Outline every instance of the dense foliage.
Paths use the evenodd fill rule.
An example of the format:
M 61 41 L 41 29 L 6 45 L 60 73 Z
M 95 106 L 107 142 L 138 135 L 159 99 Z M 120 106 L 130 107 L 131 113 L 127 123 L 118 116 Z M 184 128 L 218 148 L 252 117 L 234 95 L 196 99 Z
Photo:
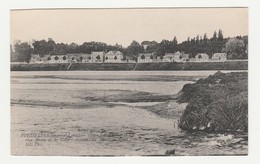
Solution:
M 11 61 L 12 59 L 16 61 L 25 62 L 29 63 L 29 62 L 31 58 L 31 54 L 33 50 L 28 43 L 24 42 L 23 43 L 19 42 L 17 42 L 14 46 L 14 53 L 11 49 Z
M 217 72 L 217 73 L 205 79 L 199 79 L 196 83 L 192 84 L 186 84 L 183 88 L 178 99 L 179 102 L 184 102 L 188 103 L 186 109 L 180 119 L 179 127 L 182 129 L 191 131 L 196 130 L 200 130 L 212 132 L 240 131 L 248 131 L 248 87 L 247 72 L 235 72 L 224 74 L 226 73 Z

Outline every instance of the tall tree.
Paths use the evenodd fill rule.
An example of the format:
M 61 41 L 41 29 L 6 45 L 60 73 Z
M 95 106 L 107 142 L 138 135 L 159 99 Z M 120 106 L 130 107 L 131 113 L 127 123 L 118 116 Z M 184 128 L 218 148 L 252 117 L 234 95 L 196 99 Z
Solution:
M 73 42 L 67 46 L 67 53 L 77 53 L 78 51 L 78 44 L 77 44 Z
M 146 50 L 147 53 L 151 53 L 156 52 L 156 51 L 158 44 L 156 41 L 152 41 L 151 40 L 150 45 L 149 44 Z
M 177 38 L 178 37 L 174 36 L 173 43 L 173 45 L 177 45 L 178 43 Z
M 144 49 L 137 41 L 133 40 L 131 44 L 127 47 L 127 52 L 128 56 L 132 58 L 133 59 L 137 60 L 138 54 L 144 52 Z
M 212 40 L 217 40 L 217 32 L 215 30 L 213 34 Z
M 203 40 L 205 41 L 209 39 L 208 38 L 206 32 L 203 36 Z
M 32 44 L 34 48 L 33 51 L 33 53 L 38 54 L 41 56 L 48 55 L 52 53 L 56 45 L 56 43 L 50 38 L 49 37 L 48 41 L 44 40 L 45 39 L 38 41 L 36 41 Z
M 199 35 L 197 35 L 196 38 L 196 46 L 199 46 Z
M 218 39 L 219 41 L 223 41 L 223 33 L 221 29 L 219 29 L 218 34 Z
M 228 59 L 243 59 L 247 58 L 245 51 L 246 49 L 245 45 L 243 41 L 243 40 L 238 39 L 236 38 L 232 38 L 231 40 L 230 38 L 226 44 L 226 50 L 228 57 Z
M 167 40 L 162 40 L 158 45 L 156 51 L 156 55 L 159 56 L 164 56 L 166 52 L 167 53 L 171 53 L 174 52 L 175 48 L 174 50 L 175 47 L 173 46 L 171 41 Z
M 219 46 L 218 42 L 217 33 L 215 30 L 212 37 L 210 40 L 210 50 L 208 55 L 209 55 L 211 58 L 212 54 L 219 52 L 218 47 L 219 47 L 218 44 Z
M 26 42 L 21 42 L 23 43 L 17 42 L 14 46 L 14 50 L 16 55 L 17 55 L 19 61 L 21 62 L 25 62 L 29 63 L 31 58 L 32 49 L 30 45 Z
M 66 54 L 66 50 L 68 46 L 67 44 L 61 43 L 57 43 L 52 52 L 52 54 L 59 55 L 65 55 Z
M 49 52 L 49 53 L 53 51 L 56 45 L 56 44 L 52 38 L 48 38 L 47 45 L 47 52 Z
M 187 42 L 190 42 L 190 37 L 188 37 L 187 40 Z
M 10 52 L 12 53 L 13 52 L 13 48 L 11 44 L 10 45 Z

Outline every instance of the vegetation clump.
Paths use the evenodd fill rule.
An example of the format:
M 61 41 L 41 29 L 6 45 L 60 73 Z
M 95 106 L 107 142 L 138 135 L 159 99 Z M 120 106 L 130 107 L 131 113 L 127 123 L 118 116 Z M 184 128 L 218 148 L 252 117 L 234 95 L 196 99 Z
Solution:
M 248 128 L 248 82 L 247 78 L 248 74 L 247 72 L 240 72 L 224 73 L 218 72 L 205 79 L 199 79 L 196 83 L 192 84 L 186 84 L 180 92 L 178 98 L 178 102 L 189 103 L 180 119 L 179 126 L 181 129 L 191 131 L 198 131 L 198 130 L 210 132 L 229 132 L 240 131 L 247 132 Z

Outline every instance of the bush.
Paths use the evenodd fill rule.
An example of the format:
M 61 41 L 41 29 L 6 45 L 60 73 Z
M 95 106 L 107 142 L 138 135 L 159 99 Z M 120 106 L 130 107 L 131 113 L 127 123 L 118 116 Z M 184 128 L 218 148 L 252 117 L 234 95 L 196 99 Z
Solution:
M 209 111 L 207 115 L 208 118 L 211 118 L 212 128 L 211 130 L 218 131 L 238 131 L 236 130 L 243 131 L 247 131 L 248 129 L 248 97 L 247 93 L 243 92 L 237 96 L 229 97 L 226 99 L 221 99 L 213 103 L 208 107 Z
M 219 132 L 230 131 L 247 131 L 248 127 L 247 123 L 248 113 L 248 101 L 247 72 L 233 73 L 229 73 L 225 74 L 218 71 L 217 73 L 205 79 L 199 79 L 196 83 L 192 84 L 186 84 L 183 88 L 178 97 L 178 102 L 184 102 L 188 103 L 185 111 L 180 119 L 179 128 L 186 130 L 199 130 Z

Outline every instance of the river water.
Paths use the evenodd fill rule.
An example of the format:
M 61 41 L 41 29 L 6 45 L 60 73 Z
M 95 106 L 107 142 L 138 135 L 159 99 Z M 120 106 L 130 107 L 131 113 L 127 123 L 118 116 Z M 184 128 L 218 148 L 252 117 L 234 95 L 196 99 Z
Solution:
M 174 96 L 182 89 L 183 85 L 194 82 L 200 78 L 204 78 L 215 73 L 217 71 L 44 71 L 40 72 L 11 72 L 11 150 L 13 155 L 74 155 L 78 156 L 99 155 L 165 155 L 166 150 L 175 150 L 175 155 L 242 155 L 247 154 L 247 142 L 245 138 L 230 134 L 216 134 L 194 133 L 185 132 L 178 128 L 177 124 L 180 114 L 185 108 L 185 104 L 179 104 L 173 101 Z M 158 110 L 163 112 L 158 113 L 152 112 L 149 108 Z M 159 114 L 172 112 L 169 117 Z

